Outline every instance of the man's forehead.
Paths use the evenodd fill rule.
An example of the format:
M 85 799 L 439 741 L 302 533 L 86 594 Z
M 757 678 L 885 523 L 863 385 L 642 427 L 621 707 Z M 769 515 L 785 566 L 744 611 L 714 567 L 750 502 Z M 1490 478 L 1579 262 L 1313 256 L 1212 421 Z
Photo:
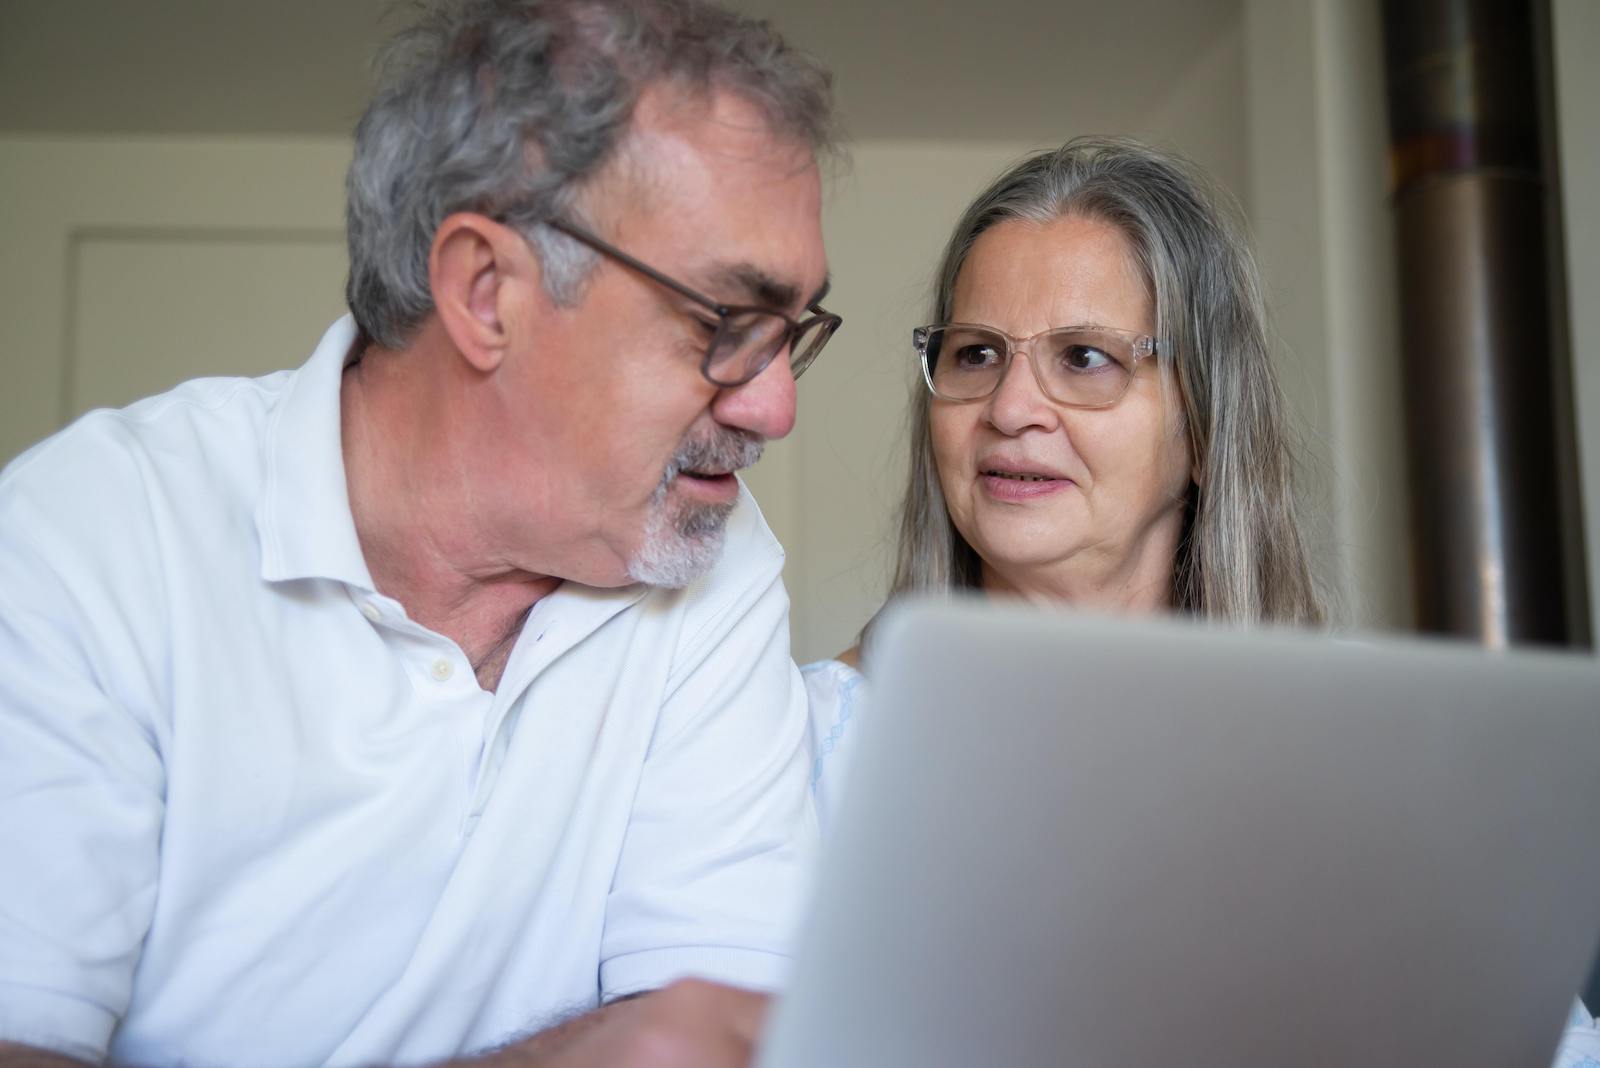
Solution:
M 586 181 L 583 195 L 597 220 L 609 214 L 622 214 L 630 208 L 667 208 L 665 201 L 717 184 L 718 178 L 731 178 L 736 187 L 738 174 L 761 171 L 766 182 L 820 186 L 819 169 L 811 146 L 776 133 L 758 106 L 726 91 L 710 90 L 694 92 L 659 86 L 645 90 L 636 104 L 626 132 L 620 137 L 610 160 Z
M 800 176 L 815 166 L 816 158 L 813 147 L 775 128 L 766 110 L 758 103 L 734 91 L 713 87 L 689 87 L 662 81 L 645 89 L 637 100 L 624 144 L 631 142 L 647 157 L 688 162 L 678 154 L 687 152 L 723 164 L 744 162 L 776 167 L 788 176 Z
M 651 235 L 685 275 L 685 281 L 703 285 L 720 300 L 779 308 L 801 308 L 815 301 L 826 284 L 826 262 L 821 243 L 821 175 L 809 146 L 774 132 L 759 108 L 729 93 L 645 92 L 612 170 L 612 180 L 596 184 L 593 206 L 597 220 L 609 223 L 620 242 Z

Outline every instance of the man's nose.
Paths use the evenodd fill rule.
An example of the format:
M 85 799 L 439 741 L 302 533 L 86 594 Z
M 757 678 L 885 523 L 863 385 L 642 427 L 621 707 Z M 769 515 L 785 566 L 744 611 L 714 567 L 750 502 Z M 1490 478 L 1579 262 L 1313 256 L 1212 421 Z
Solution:
M 713 401 L 711 411 L 713 416 L 720 424 L 750 432 L 768 440 L 776 440 L 789 434 L 795 424 L 797 396 L 796 385 L 789 363 L 789 351 L 786 347 L 755 378 L 740 386 L 722 388 Z

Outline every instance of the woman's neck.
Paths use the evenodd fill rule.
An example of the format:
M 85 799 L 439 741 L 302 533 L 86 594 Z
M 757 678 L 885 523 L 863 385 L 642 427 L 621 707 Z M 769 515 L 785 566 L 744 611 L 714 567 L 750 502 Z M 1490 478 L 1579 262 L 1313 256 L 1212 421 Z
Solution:
M 1110 558 L 1085 552 L 1044 566 L 996 564 L 981 560 L 981 587 L 986 594 L 1001 598 L 1017 598 L 1040 604 L 1063 604 L 1115 614 L 1142 615 L 1169 612 L 1173 602 L 1175 563 L 1182 532 L 1182 512 L 1148 529 L 1135 550 Z

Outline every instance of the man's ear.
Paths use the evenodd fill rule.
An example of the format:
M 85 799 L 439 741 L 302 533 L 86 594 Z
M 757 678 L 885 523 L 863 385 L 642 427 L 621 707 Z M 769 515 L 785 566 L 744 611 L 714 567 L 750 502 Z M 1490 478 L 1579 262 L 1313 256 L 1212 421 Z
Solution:
M 522 238 L 511 229 L 481 214 L 462 212 L 448 216 L 438 227 L 430 250 L 429 279 L 437 316 L 458 351 L 478 371 L 487 373 L 497 368 L 505 357 L 519 325 L 517 311 L 523 304 L 521 297 L 530 281 L 537 287 L 539 264 Z

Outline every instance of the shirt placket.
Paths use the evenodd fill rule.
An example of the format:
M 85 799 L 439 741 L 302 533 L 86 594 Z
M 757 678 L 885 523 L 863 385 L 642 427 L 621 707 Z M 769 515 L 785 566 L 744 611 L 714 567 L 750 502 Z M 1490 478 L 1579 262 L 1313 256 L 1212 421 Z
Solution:
M 555 661 L 601 627 L 608 620 L 645 596 L 643 590 L 573 592 L 563 587 L 535 605 L 508 660 L 507 667 L 482 726 L 482 745 L 464 829 L 471 834 L 489 801 L 505 761 L 518 720 L 529 713 L 527 707 L 533 698 L 530 692 L 537 678 Z M 564 710 L 557 708 L 540 710 L 557 716 Z
M 472 813 L 474 793 L 485 753 L 483 724 L 493 715 L 495 696 L 481 689 L 471 664 L 463 651 L 451 640 L 412 621 L 397 601 L 370 591 L 351 590 L 351 595 L 361 612 L 371 622 L 404 671 L 418 700 L 424 704 L 425 714 L 443 719 L 457 745 L 463 804 L 463 833 L 469 833 L 476 820 Z

